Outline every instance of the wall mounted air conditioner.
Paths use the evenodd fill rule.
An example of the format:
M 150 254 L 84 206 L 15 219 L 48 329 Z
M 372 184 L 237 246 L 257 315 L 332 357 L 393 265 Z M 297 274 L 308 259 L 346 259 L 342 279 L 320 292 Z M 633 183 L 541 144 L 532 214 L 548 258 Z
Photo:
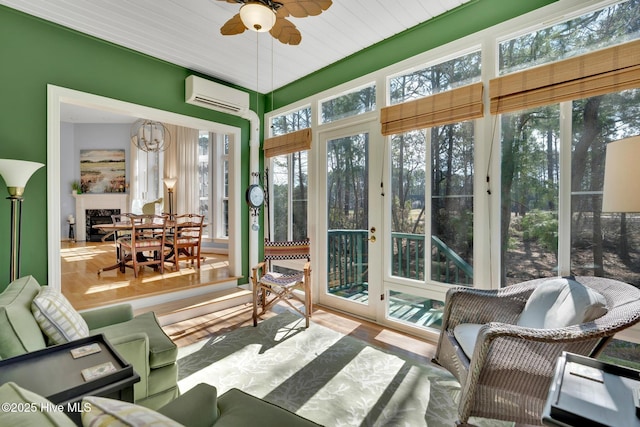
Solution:
M 247 93 L 215 82 L 192 75 L 186 78 L 185 83 L 185 102 L 207 108 L 231 114 L 240 115 L 249 110 L 249 94 Z

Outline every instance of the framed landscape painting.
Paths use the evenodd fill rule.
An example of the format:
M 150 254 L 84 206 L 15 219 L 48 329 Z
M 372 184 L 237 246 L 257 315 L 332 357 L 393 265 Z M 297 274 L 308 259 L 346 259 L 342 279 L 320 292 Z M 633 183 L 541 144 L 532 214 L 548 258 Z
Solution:
M 124 192 L 125 188 L 126 166 L 124 149 L 90 149 L 86 150 L 80 150 L 80 182 L 82 193 L 111 193 Z

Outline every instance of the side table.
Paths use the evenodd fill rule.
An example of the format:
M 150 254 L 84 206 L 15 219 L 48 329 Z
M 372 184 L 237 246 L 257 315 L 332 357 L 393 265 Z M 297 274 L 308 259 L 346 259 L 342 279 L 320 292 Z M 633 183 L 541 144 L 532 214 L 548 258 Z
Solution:
M 542 422 L 549 426 L 569 427 L 573 426 L 586 427 L 640 427 L 640 412 L 636 406 L 637 391 L 640 387 L 640 371 L 603 362 L 595 359 L 566 352 L 563 352 L 557 363 L 554 376 L 542 414 Z
M 24 388 L 40 395 L 57 405 L 62 405 L 64 411 L 79 425 L 82 410 L 81 401 L 83 397 L 89 395 L 107 397 L 125 401 L 133 402 L 133 384 L 140 380 L 139 375 L 135 372 L 130 364 L 124 361 L 102 334 L 100 334 L 7 359 L 0 361 L 0 384 L 12 381 Z M 111 367 L 106 373 L 89 378 L 85 370 L 111 363 Z M 84 349 L 91 345 L 100 351 L 74 358 L 71 350 Z

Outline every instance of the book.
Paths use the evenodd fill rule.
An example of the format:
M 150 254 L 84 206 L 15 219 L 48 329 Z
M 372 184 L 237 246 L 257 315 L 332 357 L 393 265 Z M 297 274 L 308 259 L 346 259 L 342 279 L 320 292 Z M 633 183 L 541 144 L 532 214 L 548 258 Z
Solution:
M 116 369 L 112 362 L 107 362 L 89 368 L 83 369 L 81 372 L 83 377 L 86 381 L 90 381 L 108 374 L 116 371 Z
M 93 343 L 81 347 L 75 348 L 70 350 L 72 357 L 75 359 L 100 352 L 101 349 L 98 343 Z

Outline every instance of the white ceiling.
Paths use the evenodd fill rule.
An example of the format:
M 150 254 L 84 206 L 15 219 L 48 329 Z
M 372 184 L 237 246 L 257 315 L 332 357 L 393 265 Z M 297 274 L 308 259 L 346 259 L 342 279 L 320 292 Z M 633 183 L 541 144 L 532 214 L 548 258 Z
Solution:
M 220 0 L 0 0 L 1 4 L 204 74 L 264 93 L 285 85 L 376 43 L 454 8 L 471 0 L 333 0 L 333 5 L 321 15 L 303 18 L 288 17 L 302 33 L 302 42 L 296 46 L 283 45 L 268 34 L 249 31 L 233 36 L 221 36 L 219 28 L 239 11 L 240 5 Z M 258 43 L 260 55 L 258 65 L 256 60 Z M 256 77 L 259 69 L 260 79 Z

